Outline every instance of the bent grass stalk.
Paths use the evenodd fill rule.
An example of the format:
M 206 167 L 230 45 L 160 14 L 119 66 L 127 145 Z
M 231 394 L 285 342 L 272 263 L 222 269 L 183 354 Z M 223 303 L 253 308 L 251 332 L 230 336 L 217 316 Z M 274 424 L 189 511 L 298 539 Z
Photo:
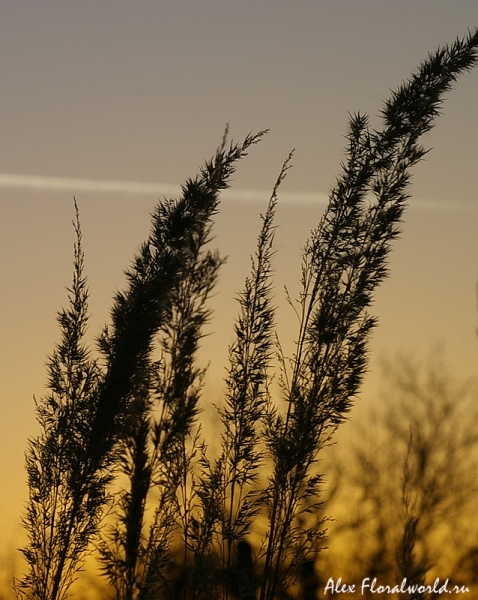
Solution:
M 292 360 L 292 376 L 286 394 L 289 404 L 285 418 L 273 412 L 267 425 L 268 444 L 274 461 L 274 471 L 270 480 L 269 529 L 260 600 L 273 600 L 286 571 L 284 555 L 294 543 L 294 522 L 306 497 L 319 495 L 320 476 L 310 474 L 321 448 L 335 428 L 343 421 L 359 388 L 366 366 L 367 342 L 376 320 L 367 313 L 373 292 L 387 274 L 387 260 L 391 243 L 399 234 L 399 223 L 408 198 L 407 190 L 410 180 L 410 169 L 425 155 L 425 149 L 418 144 L 418 138 L 432 128 L 445 92 L 450 89 L 458 74 L 475 66 L 477 59 L 478 31 L 430 56 L 411 79 L 400 87 L 385 104 L 382 114 L 385 128 L 381 131 L 370 130 L 366 116 L 358 115 L 351 118 L 347 159 L 320 224 L 306 245 L 302 272 L 301 317 L 296 353 Z M 309 549 L 313 551 L 316 540 L 312 535 Z
M 219 192 L 225 188 L 234 170 L 234 163 L 245 155 L 249 147 L 259 141 L 262 132 L 226 149 L 223 145 L 201 171 L 197 179 L 186 182 L 181 200 L 159 204 L 154 214 L 152 231 L 126 275 L 129 285 L 127 292 L 116 294 L 111 315 L 112 327 L 103 331 L 98 341 L 106 366 L 103 370 L 90 357 L 83 344 L 87 320 L 87 288 L 82 273 L 83 263 L 78 220 L 75 225 L 78 241 L 75 250 L 75 276 L 70 298 L 70 309 L 59 314 L 62 340 L 49 362 L 49 384 L 52 394 L 36 404 L 42 433 L 30 443 L 27 455 L 27 467 L 30 498 L 24 523 L 29 533 L 29 544 L 23 551 L 30 571 L 15 585 L 19 593 L 36 600 L 58 600 L 66 596 L 91 542 L 96 535 L 115 463 L 117 445 L 123 434 L 134 392 L 150 365 L 154 337 L 165 322 L 173 288 L 182 275 L 181 267 L 183 258 L 205 234 L 217 209 Z

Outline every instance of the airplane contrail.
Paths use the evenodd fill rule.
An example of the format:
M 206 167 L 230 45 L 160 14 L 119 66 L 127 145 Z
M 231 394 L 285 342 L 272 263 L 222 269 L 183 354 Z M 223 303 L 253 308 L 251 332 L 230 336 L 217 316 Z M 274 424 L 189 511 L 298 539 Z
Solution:
M 181 193 L 181 186 L 162 183 L 137 182 L 113 180 L 101 180 L 24 175 L 0 173 L 0 188 L 12 189 L 66 191 L 74 193 L 84 192 L 113 193 L 178 197 Z M 279 191 L 280 202 L 326 204 L 328 200 L 328 194 L 322 193 Z M 423 210 L 444 211 L 448 212 L 463 211 L 469 211 L 472 207 L 466 207 L 456 203 L 426 199 L 418 199 L 410 203 L 410 207 Z M 270 191 L 249 189 L 238 189 L 232 188 L 222 191 L 222 197 L 235 200 L 260 201 L 267 202 L 270 196 Z
M 0 173 L 0 187 L 7 188 L 19 188 L 35 190 L 82 191 L 113 192 L 119 192 L 139 194 L 159 194 L 168 195 L 180 193 L 180 187 L 174 185 L 150 183 L 119 181 L 80 179 L 39 176 L 10 174 Z
M 11 188 L 37 190 L 49 190 L 77 192 L 98 192 L 147 195 L 178 196 L 181 192 L 181 186 L 164 183 L 149 183 L 137 181 L 114 181 L 94 179 L 77 179 L 62 177 L 45 177 L 37 175 L 14 175 L 7 173 L 0 173 L 0 188 Z M 239 189 L 227 189 L 222 193 L 224 197 L 236 200 L 268 200 L 270 196 L 270 191 Z M 293 202 L 327 202 L 327 194 L 316 194 L 305 192 L 284 192 L 281 193 L 281 200 Z
M 98 180 L 22 175 L 0 173 L 0 188 L 7 188 L 79 192 L 81 191 L 92 192 L 119 193 L 144 195 L 177 196 L 181 194 L 181 187 L 176 185 L 157 183 L 105 180 Z M 247 189 L 228 189 L 223 192 L 224 197 L 239 200 L 267 200 L 270 196 L 270 191 Z M 285 201 L 324 203 L 328 200 L 326 194 L 319 194 L 299 192 L 289 192 L 283 191 L 280 198 Z

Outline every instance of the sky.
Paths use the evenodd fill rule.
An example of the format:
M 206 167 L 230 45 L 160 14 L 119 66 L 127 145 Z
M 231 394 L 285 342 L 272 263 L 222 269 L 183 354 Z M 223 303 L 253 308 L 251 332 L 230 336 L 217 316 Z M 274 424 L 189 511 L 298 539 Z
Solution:
M 242 287 L 269 194 L 286 156 L 295 147 L 294 165 L 282 187 L 277 218 L 275 292 L 279 308 L 279 334 L 285 346 L 293 349 L 294 317 L 283 301 L 283 287 L 297 295 L 301 249 L 324 209 L 326 197 L 340 171 L 349 113 L 367 112 L 376 126 L 382 102 L 433 50 L 478 26 L 478 5 L 475 0 L 274 0 L 169 0 L 33 1 L 2 2 L 0 8 L 0 276 L 0 482 L 0 522 L 3 543 L 14 545 L 21 539 L 20 516 L 26 495 L 24 457 L 28 438 L 37 434 L 33 398 L 45 395 L 45 363 L 59 337 L 55 313 L 68 302 L 66 289 L 72 278 L 74 194 L 79 205 L 91 298 L 90 338 L 108 321 L 112 294 L 124 285 L 123 273 L 149 230 L 150 215 L 159 198 L 179 194 L 180 185 L 214 153 L 228 122 L 232 138 L 238 141 L 250 132 L 270 128 L 269 134 L 238 165 L 231 190 L 224 197 L 214 231 L 214 243 L 227 258 L 212 305 L 215 314 L 203 344 L 202 360 L 210 363 L 211 390 L 221 378 L 237 306 L 234 298 Z M 433 151 L 415 168 L 409 209 L 404 216 L 403 233 L 395 245 L 389 264 L 391 274 L 376 295 L 373 312 L 379 317 L 365 390 L 373 390 L 380 357 L 412 352 L 422 358 L 436 345 L 442 345 L 452 369 L 461 377 L 475 376 L 477 363 L 478 197 L 477 141 L 478 71 L 463 75 L 447 98 L 435 129 L 422 142 Z

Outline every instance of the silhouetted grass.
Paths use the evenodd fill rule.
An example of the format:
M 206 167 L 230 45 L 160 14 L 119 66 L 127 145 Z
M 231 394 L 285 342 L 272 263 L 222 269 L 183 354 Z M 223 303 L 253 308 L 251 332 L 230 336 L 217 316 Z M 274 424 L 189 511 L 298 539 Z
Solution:
M 67 308 L 58 315 L 62 338 L 48 362 L 49 395 L 36 403 L 41 434 L 30 442 L 27 454 L 29 504 L 24 521 L 30 541 L 23 551 L 29 570 L 17 585 L 18 593 L 33 600 L 59 600 L 67 597 L 71 585 L 98 536 L 105 509 L 117 516 L 100 545 L 103 572 L 116 600 L 153 600 L 165 598 L 271 600 L 288 595 L 305 572 L 312 583 L 313 562 L 324 540 L 320 520 L 322 474 L 318 466 L 319 454 L 346 417 L 366 371 L 369 336 L 377 321 L 368 312 L 375 290 L 387 274 L 387 259 L 409 196 L 410 170 L 427 152 L 417 141 L 432 128 L 444 96 L 458 75 L 477 63 L 478 31 L 428 57 L 416 74 L 386 101 L 382 114 L 383 129 L 371 130 L 366 115 L 351 116 L 346 157 L 324 215 L 304 247 L 300 293 L 297 303 L 290 301 L 299 318 L 295 355 L 285 358 L 276 340 L 271 284 L 275 212 L 279 187 L 289 167 L 291 156 L 284 163 L 265 213 L 250 276 L 239 298 L 240 309 L 235 328 L 236 339 L 230 349 L 224 408 L 219 409 L 223 427 L 219 455 L 212 459 L 202 438 L 198 412 L 204 372 L 196 366 L 197 347 L 209 315 L 207 303 L 222 260 L 207 248 L 212 219 L 237 162 L 264 131 L 226 149 L 226 135 L 216 154 L 195 179 L 187 181 L 180 200 L 160 202 L 153 215 L 151 233 L 127 273 L 127 292 L 115 294 L 110 326 L 97 339 L 102 362 L 93 359 L 83 343 L 88 317 L 86 284 L 78 212 L 75 219 L 74 277 Z M 416 518 L 404 492 L 408 512 L 401 563 L 405 571 L 411 563 L 416 535 Z M 278 352 L 281 388 L 287 408 L 282 412 L 270 393 L 272 358 Z M 110 485 L 119 471 L 126 486 L 113 496 Z M 271 467 L 267 481 L 260 477 L 262 466 Z M 252 548 L 253 535 L 262 540 Z M 153 360 L 157 349 L 162 353 L 158 361 Z

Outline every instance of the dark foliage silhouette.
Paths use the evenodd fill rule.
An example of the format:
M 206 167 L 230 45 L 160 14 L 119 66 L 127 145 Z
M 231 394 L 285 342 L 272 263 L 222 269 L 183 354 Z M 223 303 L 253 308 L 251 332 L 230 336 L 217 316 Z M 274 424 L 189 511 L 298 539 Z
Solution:
M 442 581 L 447 577 L 456 584 L 470 586 L 475 582 L 471 558 L 476 550 L 477 529 L 475 523 L 477 484 L 475 475 L 478 464 L 478 436 L 476 432 L 476 382 L 456 382 L 439 358 L 435 357 L 425 367 L 410 359 L 396 359 L 384 369 L 384 387 L 372 409 L 349 426 L 348 439 L 330 452 L 335 458 L 328 467 L 339 480 L 334 498 L 330 502 L 329 509 L 337 514 L 337 520 L 329 526 L 334 542 L 328 557 L 328 570 L 332 573 L 335 548 L 346 547 L 346 567 L 342 567 L 342 576 L 359 583 L 365 574 L 382 582 L 401 582 L 405 576 L 410 584 L 432 583 L 438 576 Z M 339 509 L 346 501 L 346 511 Z
M 434 125 L 444 96 L 458 75 L 477 63 L 478 32 L 437 51 L 387 100 L 381 113 L 383 129 L 373 130 L 364 114 L 350 117 L 346 158 L 324 215 L 304 247 L 299 299 L 290 302 L 298 317 L 297 349 L 291 358 L 284 356 L 277 341 L 271 286 L 275 211 L 280 185 L 290 165 L 291 155 L 284 164 L 264 215 L 252 271 L 239 298 L 240 311 L 235 326 L 236 340 L 230 348 L 224 407 L 219 409 L 223 430 L 219 455 L 211 458 L 202 439 L 199 417 L 203 372 L 196 365 L 197 347 L 209 315 L 207 300 L 214 286 L 222 258 L 208 249 L 212 219 L 218 208 L 220 190 L 225 189 L 237 163 L 265 132 L 247 137 L 241 145 L 224 142 L 196 179 L 186 182 L 181 199 L 160 203 L 154 212 L 151 233 L 127 273 L 127 292 L 115 294 L 110 324 L 98 337 L 99 360 L 87 350 L 83 342 L 88 317 L 86 284 L 78 213 L 75 219 L 74 277 L 67 308 L 58 315 L 62 338 L 47 364 L 50 395 L 36 403 L 41 434 L 30 442 L 27 454 L 29 505 L 24 521 L 30 540 L 23 551 L 29 570 L 17 584 L 18 593 L 32 600 L 65 599 L 87 553 L 93 549 L 106 510 L 114 517 L 99 545 L 103 572 L 110 590 L 118 600 L 173 598 L 232 598 L 270 600 L 289 597 L 301 577 L 303 597 L 314 596 L 313 561 L 324 540 L 319 515 L 322 478 L 318 465 L 319 454 L 346 417 L 366 371 L 368 338 L 377 321 L 368 312 L 375 290 L 387 274 L 387 259 L 409 196 L 410 170 L 426 153 L 418 139 Z M 282 412 L 270 393 L 274 354 L 278 352 L 281 389 L 287 408 Z M 116 493 L 111 485 L 117 472 L 125 488 Z

